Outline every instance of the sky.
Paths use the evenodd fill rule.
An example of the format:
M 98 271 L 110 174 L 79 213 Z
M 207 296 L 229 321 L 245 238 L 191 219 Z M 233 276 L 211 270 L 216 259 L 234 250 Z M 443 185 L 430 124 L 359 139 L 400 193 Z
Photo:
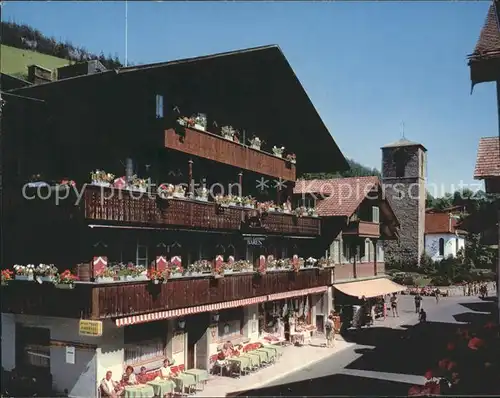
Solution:
M 381 168 L 381 146 L 402 138 L 402 121 L 406 138 L 423 144 L 427 149 L 428 163 L 427 176 L 433 195 L 438 196 L 462 185 L 474 190 L 483 187 L 472 178 L 479 137 L 499 135 L 495 85 L 491 83 L 477 84 L 472 95 L 467 57 L 474 49 L 490 3 L 486 1 L 456 2 L 387 2 L 128 2 L 128 61 L 136 64 L 166 61 L 270 44 L 278 43 L 329 130 L 345 155 L 367 166 Z M 94 53 L 117 54 L 123 63 L 125 56 L 125 2 L 12 2 L 8 1 L 3 7 L 2 19 L 30 25 L 46 35 L 81 46 Z

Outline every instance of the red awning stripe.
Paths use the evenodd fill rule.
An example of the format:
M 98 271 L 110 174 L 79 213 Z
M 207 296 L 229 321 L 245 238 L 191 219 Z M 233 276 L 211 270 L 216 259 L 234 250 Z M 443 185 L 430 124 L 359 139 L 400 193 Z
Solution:
M 255 304 L 267 301 L 268 296 L 259 296 L 250 298 L 219 303 L 184 308 L 158 312 L 141 315 L 119 318 L 115 320 L 117 327 L 121 327 L 134 324 L 143 323 L 165 319 L 180 317 L 187 315 L 205 312 L 217 311 L 219 310 Z
M 280 300 L 312 294 L 325 292 L 328 288 L 327 286 L 322 286 L 320 287 L 312 288 L 292 291 L 274 294 L 268 296 L 268 301 L 271 301 Z

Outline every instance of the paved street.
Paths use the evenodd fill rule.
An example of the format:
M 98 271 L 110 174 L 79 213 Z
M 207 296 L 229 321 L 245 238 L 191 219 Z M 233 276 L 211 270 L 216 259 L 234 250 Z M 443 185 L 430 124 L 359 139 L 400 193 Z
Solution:
M 414 311 L 413 296 L 400 296 L 400 317 L 377 322 L 375 327 L 351 332 L 345 339 L 355 344 L 318 362 L 268 383 L 258 388 L 239 393 L 239 395 L 265 396 L 364 395 L 406 395 L 410 385 L 424 383 L 423 375 L 432 361 L 432 347 L 441 345 L 446 337 L 447 323 L 460 323 L 484 316 L 486 311 L 493 304 L 483 302 L 475 297 L 456 297 L 442 298 L 438 305 L 433 297 L 424 297 L 423 306 L 427 312 L 429 324 L 419 325 Z

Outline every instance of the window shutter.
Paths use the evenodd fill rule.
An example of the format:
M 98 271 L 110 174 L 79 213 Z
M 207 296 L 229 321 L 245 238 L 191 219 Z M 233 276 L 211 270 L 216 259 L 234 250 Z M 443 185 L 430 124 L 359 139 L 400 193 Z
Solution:
M 372 209 L 372 221 L 376 223 L 378 223 L 380 222 L 379 211 L 379 207 L 377 206 L 373 206 Z

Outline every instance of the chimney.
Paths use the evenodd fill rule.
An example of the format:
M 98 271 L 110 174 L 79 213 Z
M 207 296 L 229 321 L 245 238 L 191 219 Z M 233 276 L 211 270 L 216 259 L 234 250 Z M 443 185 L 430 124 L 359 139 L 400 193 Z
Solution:
M 31 83 L 35 84 L 39 84 L 49 82 L 53 81 L 52 76 L 52 71 L 49 69 L 42 67 L 38 65 L 32 65 L 28 66 L 28 81 Z

